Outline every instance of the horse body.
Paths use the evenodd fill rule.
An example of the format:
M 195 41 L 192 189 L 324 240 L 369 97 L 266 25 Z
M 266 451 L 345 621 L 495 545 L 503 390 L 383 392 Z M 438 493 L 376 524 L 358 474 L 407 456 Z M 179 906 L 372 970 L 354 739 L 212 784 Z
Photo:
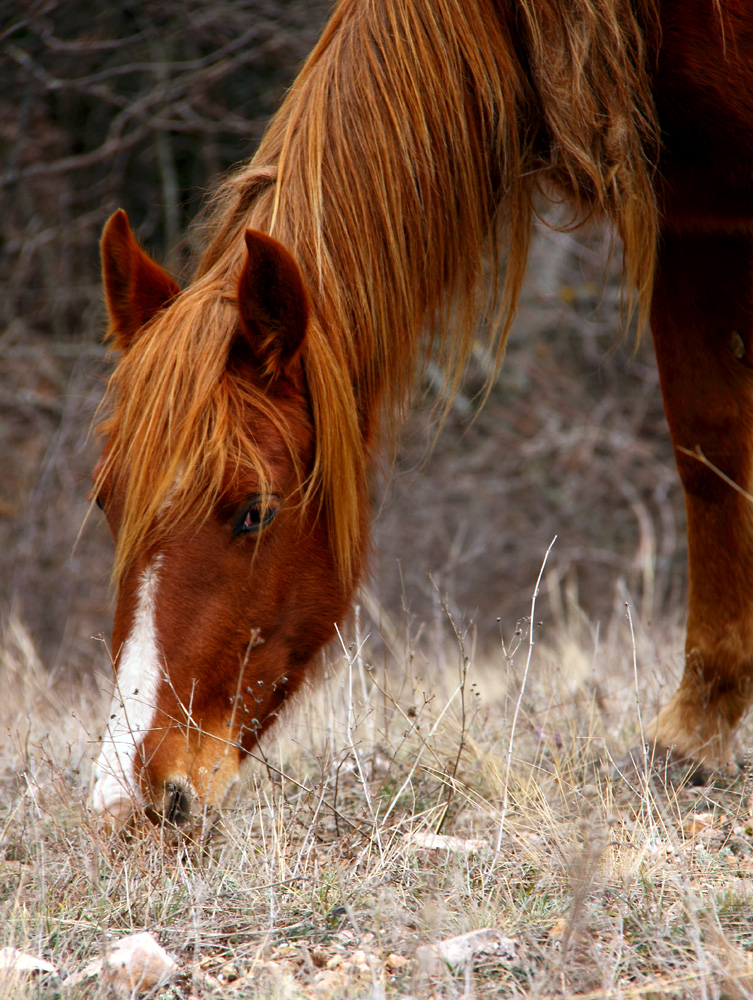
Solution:
M 111 406 L 95 488 L 115 534 L 118 599 L 112 640 L 119 688 L 96 770 L 94 808 L 122 823 L 136 804 L 178 820 L 190 815 L 193 800 L 219 805 L 237 776 L 239 763 L 294 693 L 347 612 L 368 552 L 368 478 L 384 431 L 398 423 L 428 333 L 456 385 L 472 338 L 485 255 L 509 246 L 505 284 L 490 295 L 502 312 L 496 350 L 501 352 L 523 275 L 535 192 L 555 187 L 580 216 L 599 211 L 614 221 L 626 247 L 626 276 L 651 320 L 665 403 L 687 501 L 690 563 L 687 663 L 680 689 L 658 717 L 650 736 L 704 766 L 728 761 L 731 734 L 750 701 L 753 670 L 753 505 L 714 470 L 746 490 L 751 482 L 753 395 L 751 384 L 751 213 L 753 203 L 753 4 L 605 2 L 599 5 L 530 0 L 512 9 L 491 0 L 347 0 L 341 4 L 252 161 L 224 181 L 207 225 L 211 237 L 192 284 L 183 293 L 137 246 L 121 212 L 106 226 L 102 250 L 112 338 L 123 353 L 108 391 Z

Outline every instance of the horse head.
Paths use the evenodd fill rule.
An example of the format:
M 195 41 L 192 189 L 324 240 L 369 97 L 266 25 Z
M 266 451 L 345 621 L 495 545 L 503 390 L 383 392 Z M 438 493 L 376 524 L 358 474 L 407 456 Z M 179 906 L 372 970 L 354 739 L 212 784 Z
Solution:
M 121 354 L 109 389 L 110 413 L 103 425 L 104 446 L 94 477 L 93 498 L 105 514 L 115 542 L 117 599 L 112 645 L 116 690 L 95 771 L 93 809 L 119 828 L 139 809 L 174 822 L 185 822 L 203 808 L 219 806 L 238 779 L 239 765 L 300 683 L 347 608 L 347 597 L 334 569 L 325 519 L 307 492 L 314 455 L 313 426 L 302 355 L 308 326 L 309 300 L 297 264 L 281 244 L 263 233 L 248 229 L 235 273 L 181 291 L 175 282 L 140 249 L 121 210 L 110 219 L 103 234 L 102 257 L 111 338 Z

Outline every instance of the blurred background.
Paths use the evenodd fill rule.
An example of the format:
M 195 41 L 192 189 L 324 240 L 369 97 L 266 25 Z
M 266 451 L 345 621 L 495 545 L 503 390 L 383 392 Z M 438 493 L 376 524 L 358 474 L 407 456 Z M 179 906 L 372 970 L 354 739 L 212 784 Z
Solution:
M 190 223 L 217 175 L 252 151 L 325 21 L 331 5 L 313 0 L 143 0 L 115 3 L 62 0 L 0 0 L 0 514 L 0 628 L 25 626 L 45 666 L 62 671 L 89 671 L 102 648 L 92 637 L 109 636 L 111 542 L 98 515 L 84 523 L 96 442 L 90 428 L 110 365 L 101 342 L 104 325 L 97 238 L 106 219 L 117 206 L 125 208 L 142 243 L 183 281 L 190 277 Z M 376 521 L 373 573 L 362 603 L 383 628 L 437 634 L 448 628 L 445 606 L 457 622 L 472 623 L 477 642 L 491 649 L 527 613 L 542 559 L 555 534 L 536 615 L 547 624 L 610 621 L 629 602 L 645 621 L 678 614 L 685 597 L 684 514 L 648 335 L 637 346 L 620 313 L 620 255 L 607 230 L 595 226 L 569 234 L 538 223 L 521 307 L 501 371 L 483 408 L 478 399 L 486 377 L 481 347 L 438 439 L 435 432 L 445 386 L 429 362 L 394 465 L 386 463 L 374 486 Z M 564 218 L 556 205 L 543 210 L 554 221 Z

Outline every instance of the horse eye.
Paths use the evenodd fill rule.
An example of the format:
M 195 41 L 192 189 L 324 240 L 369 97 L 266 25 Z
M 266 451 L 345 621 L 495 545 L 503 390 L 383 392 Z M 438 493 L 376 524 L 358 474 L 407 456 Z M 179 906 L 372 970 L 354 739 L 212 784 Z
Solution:
M 236 518 L 233 530 L 233 536 L 255 533 L 270 523 L 276 515 L 279 504 L 276 498 L 264 498 L 257 496 L 250 499 Z
M 95 499 L 95 503 L 98 508 L 103 512 L 105 511 L 105 506 L 103 501 L 99 495 Z

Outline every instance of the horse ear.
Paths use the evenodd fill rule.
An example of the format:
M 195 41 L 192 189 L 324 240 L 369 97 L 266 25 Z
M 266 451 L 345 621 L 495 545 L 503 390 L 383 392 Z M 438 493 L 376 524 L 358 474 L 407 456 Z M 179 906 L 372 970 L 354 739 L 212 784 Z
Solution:
M 110 333 L 114 338 L 118 348 L 128 351 L 140 329 L 161 309 L 179 293 L 180 289 L 176 282 L 140 248 L 130 228 L 126 214 L 121 208 L 111 216 L 104 229 L 101 244 L 103 275 L 107 306 L 110 318 Z
M 273 238 L 256 230 L 248 229 L 245 234 L 247 252 L 238 287 L 238 299 L 241 335 L 255 362 L 267 377 L 280 377 L 289 371 L 299 352 L 305 337 L 309 311 L 307 295 L 298 265 L 283 245 Z

